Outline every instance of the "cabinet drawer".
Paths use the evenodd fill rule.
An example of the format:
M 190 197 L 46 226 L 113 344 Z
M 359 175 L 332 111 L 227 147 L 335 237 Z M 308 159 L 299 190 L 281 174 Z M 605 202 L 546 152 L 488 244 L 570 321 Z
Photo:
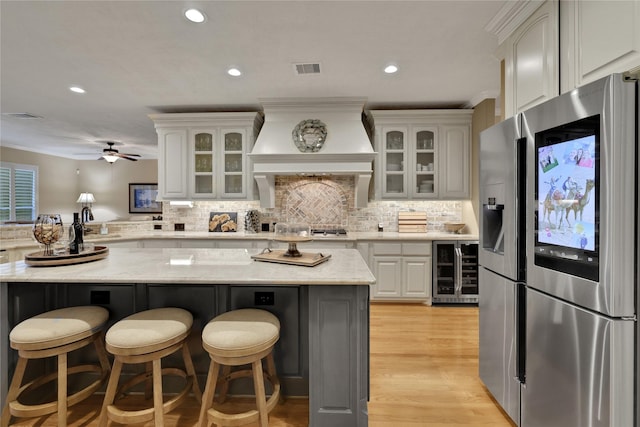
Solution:
M 373 255 L 402 255 L 402 243 L 374 243 L 373 248 Z
M 426 243 L 402 243 L 402 255 L 413 255 L 426 256 L 430 256 L 432 252 L 432 246 L 431 242 Z

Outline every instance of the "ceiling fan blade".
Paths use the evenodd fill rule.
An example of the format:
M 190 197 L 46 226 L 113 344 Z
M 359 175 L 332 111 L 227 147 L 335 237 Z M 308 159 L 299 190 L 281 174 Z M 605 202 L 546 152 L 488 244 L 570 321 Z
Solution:
M 120 153 L 121 155 L 130 156 L 136 157 L 140 157 L 141 156 L 137 154 L 125 153 Z
M 117 156 L 117 157 L 133 161 L 137 161 L 138 159 L 130 157 L 129 156 L 124 154 L 119 153 L 114 155 Z

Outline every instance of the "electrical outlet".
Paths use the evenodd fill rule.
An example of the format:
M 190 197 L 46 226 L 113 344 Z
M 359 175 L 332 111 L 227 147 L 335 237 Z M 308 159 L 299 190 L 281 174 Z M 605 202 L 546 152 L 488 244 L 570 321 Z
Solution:
M 255 292 L 254 297 L 254 304 L 257 306 L 273 306 L 275 302 L 275 299 L 274 292 Z

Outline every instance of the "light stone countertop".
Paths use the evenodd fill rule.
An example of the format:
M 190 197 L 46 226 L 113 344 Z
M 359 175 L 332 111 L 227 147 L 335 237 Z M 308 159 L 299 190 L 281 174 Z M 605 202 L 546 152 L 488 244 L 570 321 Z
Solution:
M 95 234 L 85 235 L 85 242 L 91 242 L 108 245 L 109 242 L 117 242 L 147 239 L 185 239 L 208 240 L 220 239 L 229 240 L 268 240 L 273 239 L 273 233 L 217 232 L 199 231 L 195 232 L 187 231 L 152 231 L 137 233 L 114 233 L 105 235 Z M 443 232 L 409 233 L 388 232 L 348 232 L 348 236 L 315 236 L 314 241 L 343 241 L 347 242 L 372 241 L 420 241 L 427 242 L 437 240 L 478 240 L 478 235 L 472 234 L 458 234 Z M 38 248 L 38 243 L 33 239 L 7 239 L 2 241 L 0 247 L 7 250 L 29 248 Z
M 244 249 L 130 248 L 112 248 L 106 258 L 96 261 L 73 265 L 48 267 L 26 265 L 24 261 L 19 261 L 0 264 L 0 282 L 92 283 L 142 283 L 185 284 L 222 284 L 226 285 L 241 284 L 264 285 L 369 285 L 375 283 L 375 278 L 359 252 L 354 249 L 340 249 L 322 250 L 324 255 L 331 254 L 331 259 L 314 267 L 308 267 L 255 261 L 250 256 L 260 253 L 260 249 Z

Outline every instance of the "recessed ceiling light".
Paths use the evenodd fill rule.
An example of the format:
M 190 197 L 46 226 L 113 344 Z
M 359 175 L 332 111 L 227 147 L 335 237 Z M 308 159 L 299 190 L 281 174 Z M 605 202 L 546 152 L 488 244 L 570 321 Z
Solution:
M 235 68 L 231 68 L 226 72 L 230 75 L 236 77 L 240 76 L 242 73 L 239 69 Z
M 205 14 L 200 11 L 196 9 L 189 9 L 184 13 L 186 18 L 192 22 L 197 23 L 201 23 L 205 21 Z
M 392 74 L 398 71 L 398 67 L 396 65 L 390 64 L 384 68 L 384 72 L 388 74 Z
M 73 92 L 81 94 L 85 93 L 86 91 L 82 88 L 78 86 L 72 86 L 68 89 L 71 90 Z

